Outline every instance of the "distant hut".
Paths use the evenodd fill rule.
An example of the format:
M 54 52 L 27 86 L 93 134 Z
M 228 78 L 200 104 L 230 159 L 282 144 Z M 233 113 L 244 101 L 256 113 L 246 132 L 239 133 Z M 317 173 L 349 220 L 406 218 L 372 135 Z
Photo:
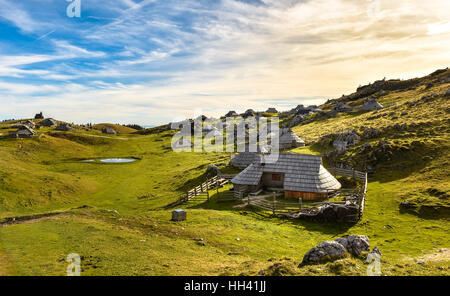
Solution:
M 22 125 L 17 131 L 13 131 L 9 132 L 9 136 L 13 138 L 30 138 L 37 134 L 36 133 L 33 129 L 25 125 Z
M 280 149 L 286 149 L 299 147 L 303 147 L 305 146 L 305 142 L 293 132 L 289 129 L 283 129 L 280 131 L 281 135 L 279 138 L 279 145 Z
M 255 111 L 253 109 L 250 109 L 246 110 L 243 114 L 243 118 L 251 117 L 255 116 Z
M 234 167 L 243 169 L 247 167 L 251 164 L 256 162 L 260 162 L 260 154 L 256 152 L 240 152 L 240 153 L 236 155 L 231 159 L 229 164 Z
M 49 119 L 46 119 L 40 122 L 39 125 L 49 127 L 57 126 L 55 125 L 57 124 L 55 120 L 51 118 L 47 118 Z
M 278 111 L 274 108 L 268 108 L 266 111 L 266 113 L 278 113 Z
M 62 123 L 58 125 L 55 129 L 55 130 L 64 131 L 72 131 L 73 129 L 69 124 L 65 123 Z
M 43 113 L 41 112 L 37 114 L 36 114 L 34 118 L 37 119 L 44 119 Z
M 102 129 L 102 133 L 107 134 L 109 134 L 114 135 L 118 133 L 111 127 L 108 126 Z
M 25 125 L 32 129 L 34 129 L 36 125 L 35 124 L 33 121 L 29 120 L 26 121 L 22 124 Z
M 384 107 L 373 98 L 370 98 L 366 100 L 361 108 L 362 111 L 369 111 L 378 110 L 384 108 Z
M 327 194 L 341 189 L 341 185 L 322 165 L 322 160 L 321 156 L 302 154 L 291 154 L 283 153 L 279 155 L 277 162 L 271 163 L 260 163 L 256 162 L 250 165 L 239 174 L 232 179 L 232 182 L 236 191 L 247 192 L 256 192 L 262 189 L 278 191 L 283 190 L 286 198 L 301 198 L 305 200 L 323 200 L 329 195 Z
M 235 117 L 240 116 L 234 111 L 230 111 L 224 116 L 227 117 Z

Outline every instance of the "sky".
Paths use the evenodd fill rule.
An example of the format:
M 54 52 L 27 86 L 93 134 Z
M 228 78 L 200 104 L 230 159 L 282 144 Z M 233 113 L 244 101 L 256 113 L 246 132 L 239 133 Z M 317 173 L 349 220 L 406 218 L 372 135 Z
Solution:
M 328 99 L 351 93 L 359 86 L 385 77 L 406 79 L 426 75 L 437 69 L 450 66 L 450 1 L 446 0 L 212 0 L 80 0 L 80 17 L 66 12 L 74 0 L 0 0 L 0 119 L 29 118 L 41 110 L 45 116 L 69 122 L 82 123 L 93 122 L 134 123 L 144 125 L 156 125 L 193 117 L 198 113 L 218 117 L 231 110 L 242 112 L 247 109 L 264 110 L 270 107 L 287 110 L 300 104 L 306 105 L 323 103 Z

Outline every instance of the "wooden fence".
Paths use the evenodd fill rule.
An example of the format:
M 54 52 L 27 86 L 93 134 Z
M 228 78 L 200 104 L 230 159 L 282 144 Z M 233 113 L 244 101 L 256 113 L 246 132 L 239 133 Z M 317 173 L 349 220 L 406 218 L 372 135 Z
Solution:
M 362 217 L 364 209 L 367 190 L 367 173 L 352 169 L 330 168 L 329 170 L 331 174 L 352 178 L 363 183 L 362 189 L 342 189 L 328 193 L 327 194 L 328 198 L 326 200 L 318 202 L 303 202 L 301 198 L 296 202 L 286 202 L 277 200 L 274 192 L 272 200 L 255 196 L 248 195 L 247 200 L 247 204 L 260 208 L 267 211 L 270 211 L 274 214 L 283 214 L 289 216 L 294 213 L 297 213 L 308 208 L 317 208 L 327 203 L 340 204 L 345 204 L 348 200 L 357 204 L 358 212 L 354 220 L 357 221 Z M 338 201 L 330 202 L 329 199 L 334 197 L 341 198 L 343 201 Z
M 329 199 L 337 197 L 342 199 L 342 201 L 334 201 L 333 204 L 344 204 L 348 201 L 356 203 L 358 207 L 358 213 L 355 219 L 357 221 L 362 217 L 365 205 L 365 198 L 367 191 L 367 173 L 358 171 L 353 169 L 333 168 L 328 168 L 329 172 L 336 175 L 352 178 L 363 183 L 362 189 L 341 189 L 337 191 L 330 191 L 327 195 L 327 200 L 318 202 L 305 202 L 301 199 L 296 202 L 289 202 L 277 200 L 275 191 L 270 199 L 259 196 L 253 196 L 248 193 L 246 199 L 244 191 L 229 191 L 221 192 L 222 195 L 218 201 L 234 201 L 239 200 L 245 202 L 249 205 L 257 207 L 265 210 L 270 211 L 274 214 L 289 214 L 297 213 L 308 208 L 316 208 L 330 202 Z M 219 175 L 207 180 L 203 183 L 188 191 L 186 195 L 179 199 L 178 203 L 183 203 L 198 197 L 202 197 L 209 201 L 210 197 L 209 191 L 213 189 L 217 189 L 217 194 L 219 194 L 219 188 L 228 183 L 236 175 L 219 174 Z M 277 194 L 282 196 L 282 193 Z
M 214 176 L 213 178 L 209 179 L 208 179 L 203 183 L 199 185 L 188 191 L 186 195 L 180 198 L 177 203 L 178 204 L 190 201 L 194 198 L 198 197 L 202 197 L 208 201 L 209 203 L 210 197 L 209 191 L 213 189 L 216 189 L 218 194 L 219 192 L 219 188 L 228 183 L 229 181 L 225 179 Z

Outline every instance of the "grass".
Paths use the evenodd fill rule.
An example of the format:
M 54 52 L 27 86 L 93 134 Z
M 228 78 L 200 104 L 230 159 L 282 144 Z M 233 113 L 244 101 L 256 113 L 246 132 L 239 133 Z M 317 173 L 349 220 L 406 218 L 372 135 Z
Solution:
M 450 261 L 442 249 L 450 247 L 448 213 L 433 209 L 439 202 L 441 209 L 448 204 L 444 194 L 449 188 L 448 174 L 448 102 L 442 98 L 408 107 L 407 103 L 418 99 L 427 93 L 440 91 L 449 84 L 390 93 L 378 99 L 388 107 L 378 113 L 395 112 L 396 116 L 387 116 L 369 120 L 374 112 L 345 114 L 330 119 L 318 117 L 308 124 L 296 127 L 294 131 L 300 136 L 316 139 L 344 128 L 357 128 L 367 124 L 387 131 L 382 137 L 366 141 L 375 143 L 380 140 L 388 140 L 394 152 L 391 161 L 379 163 L 375 175 L 369 179 L 366 207 L 362 220 L 355 224 L 318 223 L 281 219 L 254 208 L 236 207 L 236 203 L 217 201 L 229 185 L 217 193 L 212 189 L 210 202 L 199 199 L 177 206 L 187 210 L 188 220 L 177 223 L 170 221 L 172 208 L 165 207 L 205 180 L 204 172 L 210 164 L 228 163 L 230 155 L 219 153 L 175 153 L 170 150 L 171 130 L 136 134 L 104 135 L 98 130 L 77 130 L 73 132 L 55 132 L 50 128 L 40 129 L 34 139 L 0 139 L 0 222 L 3 218 L 61 211 L 59 215 L 31 220 L 0 228 L 0 275 L 64 275 L 68 264 L 65 259 L 70 252 L 82 255 L 82 275 L 256 275 L 263 269 L 265 275 L 365 275 L 368 266 L 364 259 L 350 257 L 326 264 L 298 267 L 304 254 L 312 247 L 325 240 L 331 240 L 349 234 L 364 234 L 370 237 L 371 247 L 378 246 L 383 253 L 381 271 L 386 275 L 449 275 Z M 134 163 L 120 164 L 81 163 L 79 159 L 131 157 L 140 159 Z M 319 154 L 329 149 L 316 144 L 291 150 L 297 153 Z M 417 127 L 400 133 L 390 129 L 396 123 L 416 123 Z M 399 205 L 407 199 L 420 206 L 412 211 L 401 211 Z M 366 139 L 342 157 L 360 158 L 359 149 Z M 0 123 L 0 134 L 8 130 L 9 122 Z M 361 105 L 362 99 L 351 103 Z M 421 258 L 426 264 L 416 264 Z

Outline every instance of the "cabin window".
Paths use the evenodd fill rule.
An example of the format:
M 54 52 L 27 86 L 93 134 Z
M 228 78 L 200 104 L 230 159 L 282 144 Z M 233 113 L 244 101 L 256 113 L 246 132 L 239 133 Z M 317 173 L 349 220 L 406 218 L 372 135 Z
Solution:
M 275 181 L 281 181 L 281 174 L 272 174 L 272 180 Z

